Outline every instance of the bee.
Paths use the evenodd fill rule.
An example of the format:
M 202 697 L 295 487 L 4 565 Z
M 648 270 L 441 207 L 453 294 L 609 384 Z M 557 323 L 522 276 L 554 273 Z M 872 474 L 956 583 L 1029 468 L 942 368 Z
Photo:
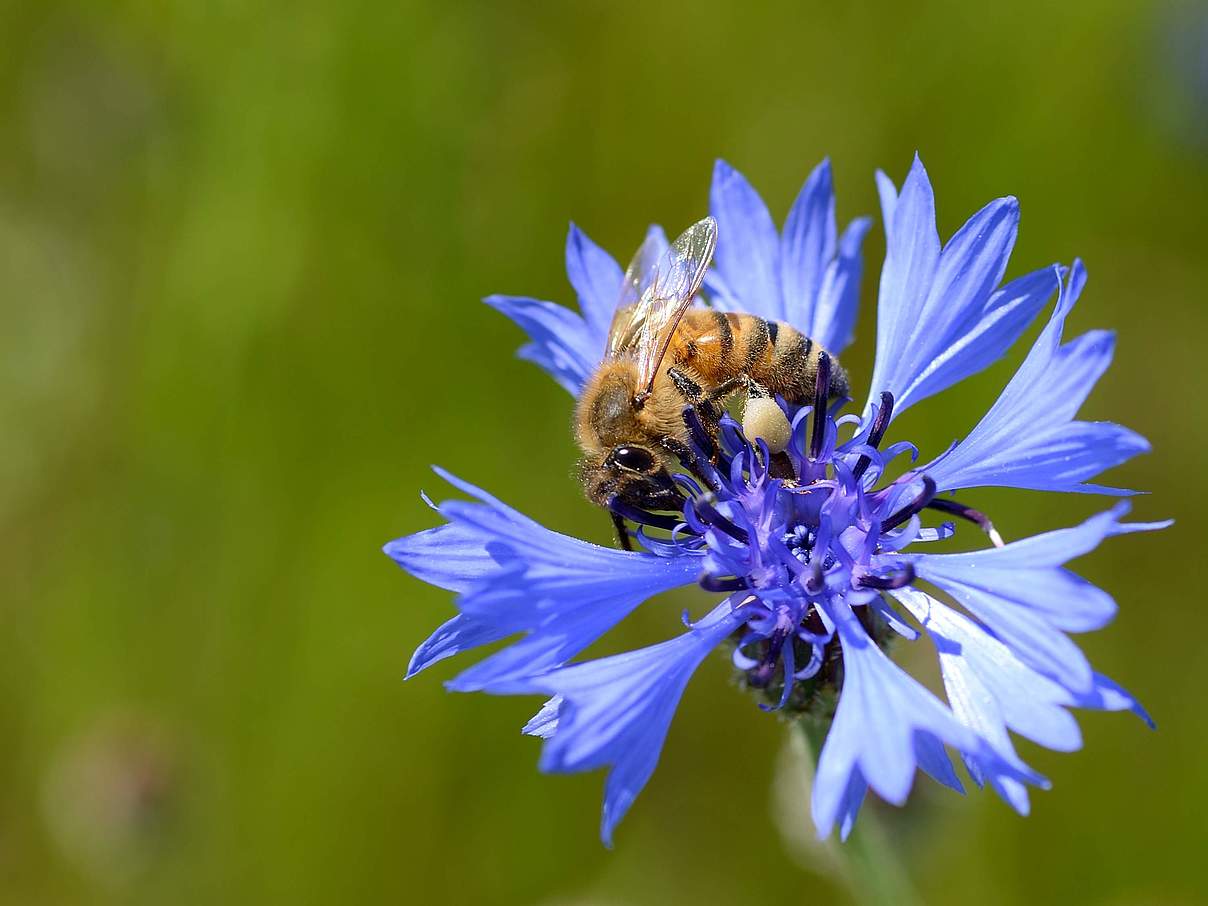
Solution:
M 820 345 L 789 325 L 754 315 L 694 305 L 717 243 L 717 222 L 709 216 L 690 227 L 664 251 L 658 238 L 649 236 L 628 266 L 602 361 L 585 384 L 576 406 L 576 435 L 582 451 L 580 473 L 588 499 L 610 510 L 624 548 L 629 549 L 628 535 L 616 504 L 648 511 L 678 511 L 684 498 L 671 476 L 674 465 L 692 462 L 690 431 L 683 412 L 693 406 L 712 435 L 728 402 L 743 397 L 743 430 L 748 439 L 763 438 L 773 454 L 785 450 L 791 426 L 774 396 L 796 405 L 813 401 L 820 360 L 827 354 Z M 842 369 L 831 357 L 829 396 L 847 396 L 848 384 Z

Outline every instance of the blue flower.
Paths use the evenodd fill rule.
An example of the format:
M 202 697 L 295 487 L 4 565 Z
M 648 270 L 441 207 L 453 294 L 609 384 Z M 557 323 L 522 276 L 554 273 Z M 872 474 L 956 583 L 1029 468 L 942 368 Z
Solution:
M 895 805 L 905 802 L 918 769 L 957 791 L 964 788 L 946 751 L 957 751 L 975 785 L 987 784 L 1021 814 L 1029 809 L 1027 787 L 1048 785 L 1014 750 L 1012 732 L 1056 751 L 1076 750 L 1082 742 L 1069 708 L 1144 711 L 1129 694 L 1093 669 L 1070 635 L 1103 628 L 1116 611 L 1112 598 L 1065 567 L 1108 537 L 1165 525 L 1123 522 L 1125 502 L 1076 526 L 1005 543 L 983 513 L 942 493 L 989 486 L 1122 495 L 1132 492 L 1087 483 L 1103 471 L 1149 448 L 1142 438 L 1119 425 L 1077 421 L 1077 410 L 1112 357 L 1111 335 L 1096 331 L 1063 343 L 1063 323 L 1086 283 L 1084 267 L 1047 267 L 1002 284 L 1018 224 L 1018 205 L 1010 198 L 990 202 L 944 245 L 938 240 L 931 183 L 917 158 L 900 192 L 878 173 L 888 249 L 881 276 L 876 362 L 870 395 L 858 416 L 828 403 L 830 359 L 822 359 L 814 405 L 784 408 L 793 428 L 786 452 L 773 457 L 761 440 L 753 446 L 727 416 L 716 438 L 689 408 L 684 415 L 692 441 L 685 474 L 676 476 L 684 507 L 673 515 L 617 507 L 634 525 L 644 552 L 610 550 L 550 531 L 473 486 L 441 473 L 476 502 L 448 501 L 437 508 L 446 524 L 390 543 L 385 552 L 418 578 L 455 592 L 458 613 L 416 650 L 408 676 L 446 657 L 509 638 L 512 642 L 453 678 L 450 689 L 548 697 L 523 731 L 543 739 L 543 771 L 608 769 L 601 834 L 606 842 L 654 770 L 674 711 L 692 673 L 720 646 L 765 710 L 783 710 L 829 728 L 819 756 L 811 813 L 820 835 L 848 834 L 869 788 Z M 740 175 L 721 162 L 716 167 L 710 208 L 720 227 L 716 266 L 706 283 L 711 304 L 789 321 L 836 351 L 846 344 L 854 327 L 864 221 L 858 219 L 837 239 L 829 166 L 824 162 L 811 174 L 779 236 L 761 200 Z M 528 330 L 533 342 L 521 351 L 575 393 L 601 356 L 622 273 L 615 262 L 572 226 L 566 258 L 582 316 L 548 302 L 510 297 L 488 299 Z M 964 439 L 922 467 L 910 442 L 883 443 L 902 409 L 988 367 L 1014 343 L 1056 291 L 1055 312 L 996 403 Z M 575 662 L 578 655 L 645 601 L 664 591 L 693 583 L 720 597 L 710 612 L 668 642 L 610 657 Z M 927 641 L 936 646 L 947 702 L 937 697 L 893 662 L 891 648 Z M 979 528 L 991 545 L 963 553 L 927 553 L 926 545 L 953 536 L 957 519 Z

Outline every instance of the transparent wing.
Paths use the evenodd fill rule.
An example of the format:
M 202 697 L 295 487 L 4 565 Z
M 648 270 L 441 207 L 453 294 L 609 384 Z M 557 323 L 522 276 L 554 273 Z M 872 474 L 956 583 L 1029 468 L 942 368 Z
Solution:
M 642 322 L 637 304 L 654 279 L 660 262 L 668 247 L 665 237 L 660 229 L 652 227 L 627 267 L 622 284 L 620 296 L 610 328 L 606 353 L 610 357 L 616 357 L 626 350 L 631 348 L 636 341 Z
M 627 270 L 621 298 L 610 333 L 608 351 L 609 356 L 632 355 L 639 367 L 640 385 L 648 392 L 681 318 L 695 298 L 712 257 L 717 237 L 717 222 L 710 216 L 692 226 L 672 243 L 652 267 L 651 262 L 651 237 L 647 238 Z

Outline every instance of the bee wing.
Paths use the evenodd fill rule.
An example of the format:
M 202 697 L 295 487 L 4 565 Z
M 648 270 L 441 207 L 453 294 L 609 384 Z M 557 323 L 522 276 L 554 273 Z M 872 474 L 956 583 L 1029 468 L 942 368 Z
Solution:
M 650 262 L 652 249 L 649 237 L 638 252 L 626 273 L 621 299 L 610 333 L 608 351 L 609 356 L 632 354 L 638 366 L 641 386 L 648 392 L 681 318 L 696 297 L 713 254 L 717 235 L 717 223 L 712 217 L 707 217 L 692 226 L 672 243 L 653 266 Z
M 654 280 L 660 261 L 668 247 L 661 231 L 652 228 L 630 262 L 625 272 L 620 295 L 610 328 L 606 353 L 607 357 L 617 357 L 634 346 L 644 320 L 643 311 L 637 306 L 645 291 Z

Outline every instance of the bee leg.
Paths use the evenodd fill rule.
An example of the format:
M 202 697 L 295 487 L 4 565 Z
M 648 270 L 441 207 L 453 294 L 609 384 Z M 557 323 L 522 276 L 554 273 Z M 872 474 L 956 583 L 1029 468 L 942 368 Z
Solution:
M 708 417 L 709 413 L 703 413 L 698 406 L 689 405 L 684 407 L 681 414 L 690 439 L 698 458 L 701 454 L 710 462 L 716 465 L 719 461 L 720 451 L 717 441 L 719 426 L 717 419 L 702 418 L 702 414 Z
M 662 444 L 667 450 L 677 457 L 685 468 L 706 487 L 715 492 L 719 490 L 716 481 L 708 473 L 696 452 L 688 445 L 673 437 L 663 438 Z
M 731 379 L 707 392 L 694 380 L 678 368 L 672 367 L 666 372 L 688 405 L 694 408 L 705 423 L 712 429 L 717 425 L 724 411 L 722 404 L 725 398 L 736 390 L 746 378 L 742 377 Z
M 709 392 L 706 397 L 707 401 L 720 410 L 725 399 L 740 389 L 747 389 L 749 394 L 751 386 L 758 386 L 745 375 L 739 375 L 720 384 Z
M 633 549 L 628 528 L 626 527 L 624 518 L 615 512 L 610 511 L 610 515 L 614 526 L 616 530 L 619 542 L 622 548 L 627 551 L 632 551 Z
M 701 385 L 678 367 L 672 367 L 668 369 L 667 374 L 680 394 L 689 405 L 698 406 L 706 401 L 706 396 Z

